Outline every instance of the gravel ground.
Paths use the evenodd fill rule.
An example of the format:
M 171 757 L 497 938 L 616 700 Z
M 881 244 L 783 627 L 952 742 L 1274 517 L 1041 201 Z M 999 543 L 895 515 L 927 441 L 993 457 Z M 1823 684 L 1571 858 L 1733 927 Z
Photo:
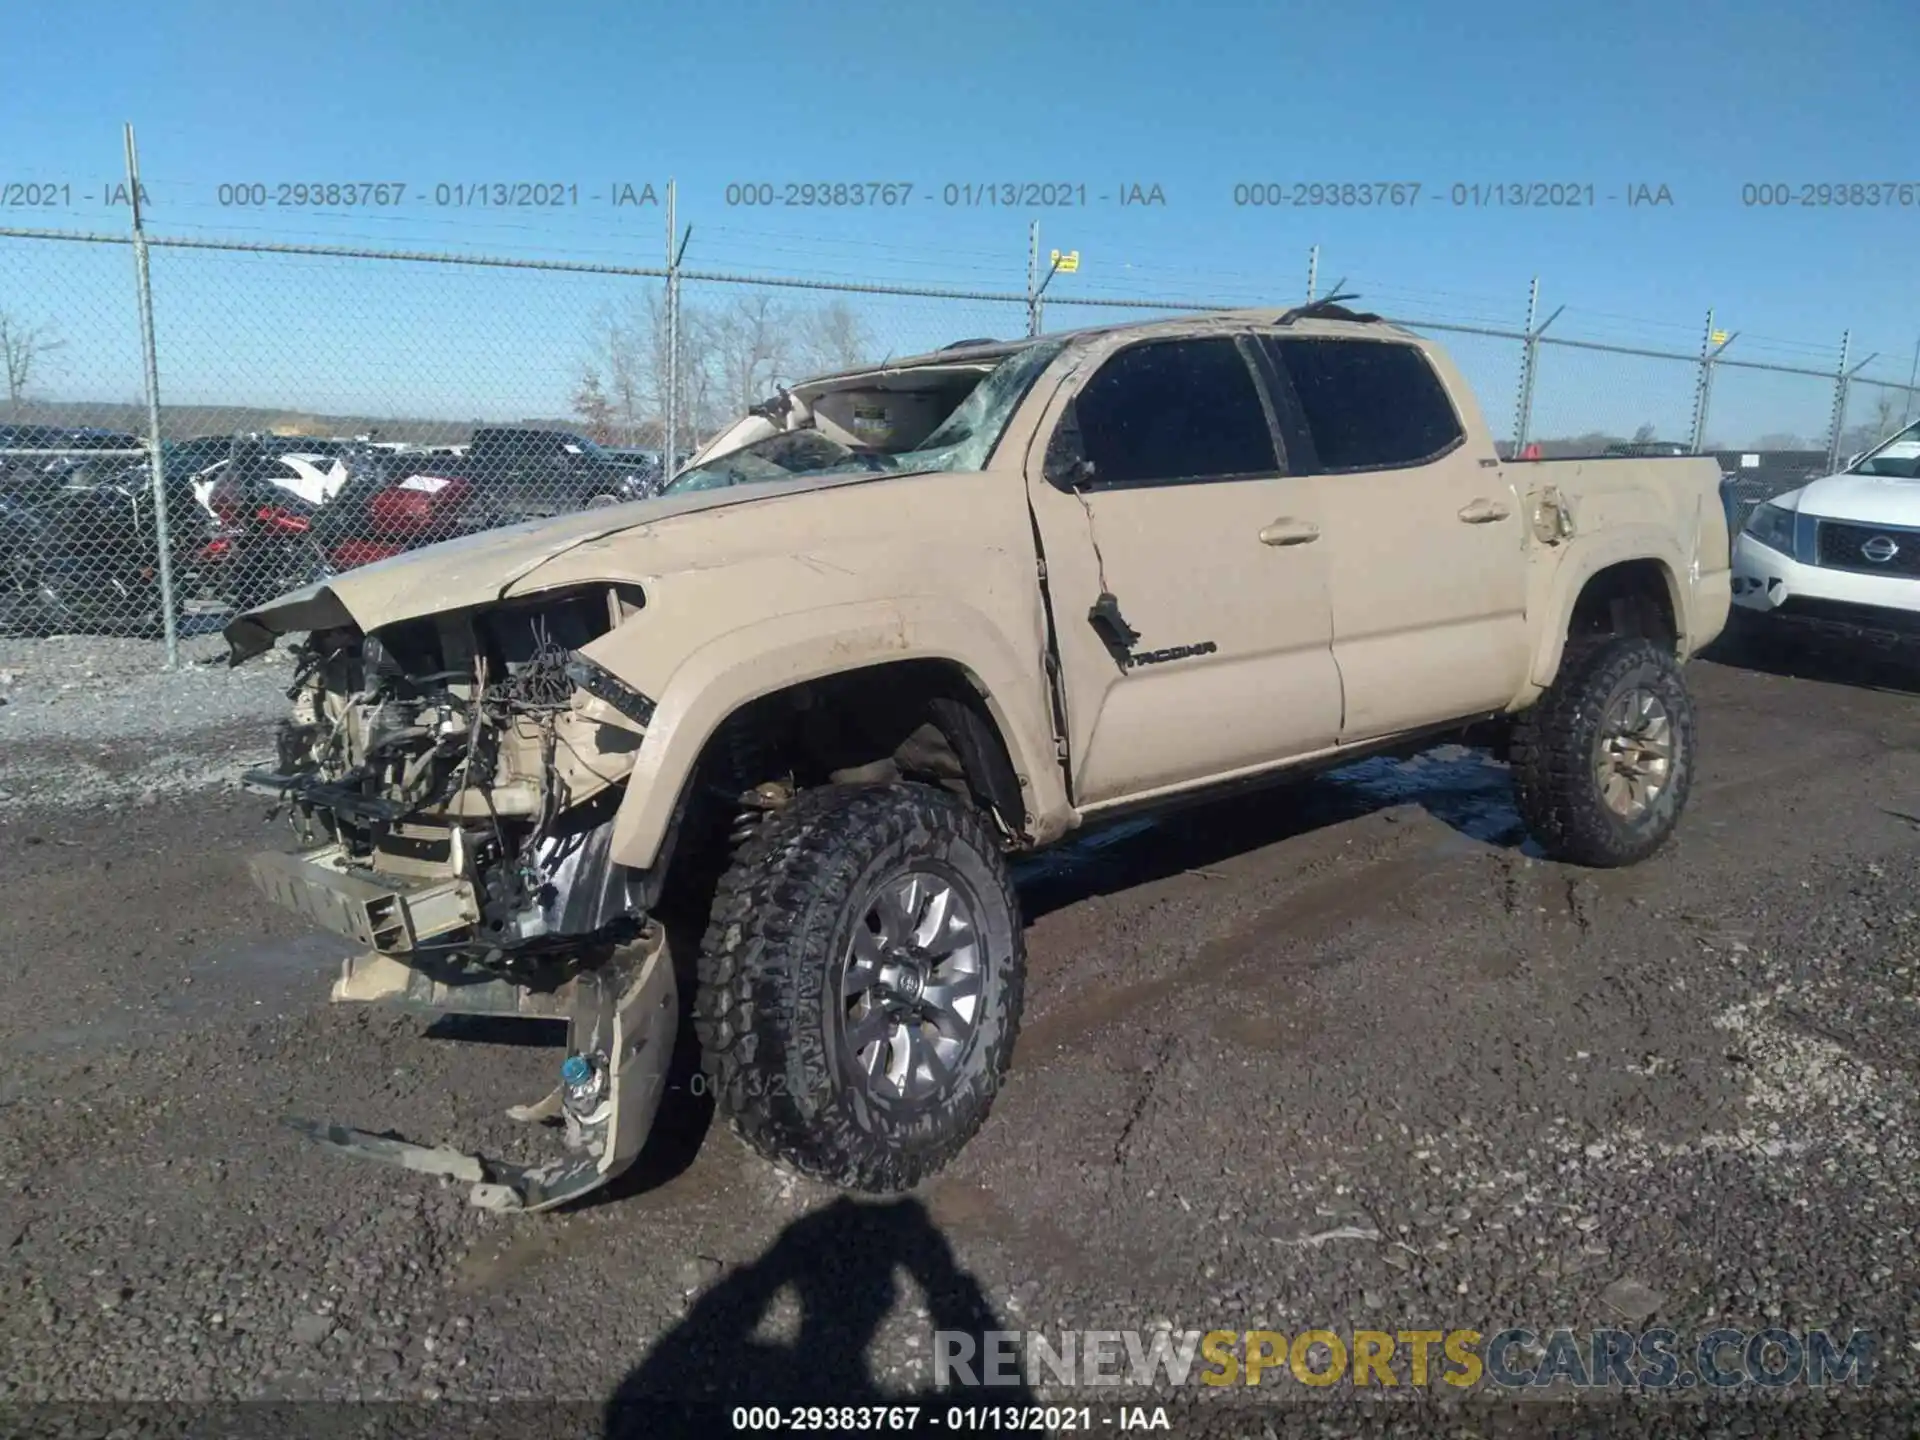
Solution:
M 0 1401 L 497 1400 L 506 1407 L 384 1412 L 457 1427 L 595 1433 L 609 1396 L 849 1402 L 928 1392 L 933 1328 L 1252 1330 L 1667 1326 L 1690 1338 L 1718 1325 L 1875 1331 L 1875 1370 L 1855 1402 L 1586 1398 L 1567 1406 L 1360 1404 L 1346 1387 L 1210 1394 L 1083 1390 L 1096 1428 L 1115 1429 L 1121 1404 L 1169 1405 L 1174 1434 L 1407 1433 L 1911 1433 L 1920 1329 L 1920 1093 L 1920 717 L 1907 676 L 1848 666 L 1761 669 L 1697 663 L 1701 769 L 1680 839 L 1657 860 L 1626 872 L 1576 872 L 1527 853 L 1497 765 L 1463 750 L 1355 771 L 1115 833 L 1025 869 L 1032 980 L 1015 1071 L 986 1129 L 950 1170 L 901 1202 L 854 1204 L 749 1156 L 687 1089 L 671 1093 L 654 1145 L 616 1193 L 557 1216 L 499 1217 L 469 1208 L 460 1187 L 326 1156 L 278 1124 L 284 1114 L 318 1115 L 512 1155 L 525 1141 L 500 1112 L 547 1089 L 556 1053 L 511 1031 L 325 1004 L 325 981 L 343 950 L 255 899 L 241 877 L 249 849 L 287 843 L 255 802 L 204 782 L 278 705 L 277 679 L 197 669 L 154 682 L 131 650 L 73 640 L 1 650 L 7 808 L 0 812 L 0 946 L 11 983 L 0 1027 Z M 130 771 L 90 755 L 147 755 Z
M 271 723 L 285 713 L 292 666 L 284 651 L 274 651 L 235 669 L 225 665 L 226 646 L 218 634 L 182 637 L 180 669 L 167 671 L 162 647 L 155 642 L 97 636 L 70 636 L 39 640 L 0 638 L 0 810 L 39 803 L 86 804 L 177 795 L 231 783 L 245 766 L 272 752 Z

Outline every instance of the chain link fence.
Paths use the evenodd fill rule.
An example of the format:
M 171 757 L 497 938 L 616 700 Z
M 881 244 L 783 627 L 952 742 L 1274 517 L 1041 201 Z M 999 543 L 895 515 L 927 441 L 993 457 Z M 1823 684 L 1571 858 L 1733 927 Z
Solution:
M 1630 438 L 1644 426 L 1650 438 L 1690 443 L 1698 364 L 1687 357 L 1618 347 L 1604 348 L 1559 337 L 1543 337 L 1539 348 L 1526 443 L 1540 443 L 1543 457 L 1602 453 L 1608 443 Z
M 1913 385 L 1905 380 L 1895 380 L 1883 370 L 1876 373 L 1869 367 L 1851 378 L 1847 386 L 1837 449 L 1842 461 L 1873 443 L 1876 439 L 1909 423 L 1920 411 Z
M 142 234 L 127 235 L 0 228 L 0 359 L 7 380 L 0 420 L 0 632 L 165 636 L 217 628 L 232 611 L 329 574 L 472 530 L 649 495 L 707 438 L 786 382 L 953 345 L 1215 309 L 1207 300 L 1087 295 L 1066 286 L 1033 245 L 1024 289 L 943 288 L 562 261 Z M 1380 304 L 1387 317 L 1441 338 L 1466 376 L 1505 452 L 1564 457 L 1651 438 L 1717 454 L 1746 504 L 1785 488 L 1775 455 L 1815 474 L 1920 414 L 1914 379 L 1880 356 L 1774 359 L 1717 333 L 1694 353 L 1589 340 L 1530 318 L 1508 327 L 1426 319 Z M 144 364 L 142 314 L 151 314 L 152 366 Z

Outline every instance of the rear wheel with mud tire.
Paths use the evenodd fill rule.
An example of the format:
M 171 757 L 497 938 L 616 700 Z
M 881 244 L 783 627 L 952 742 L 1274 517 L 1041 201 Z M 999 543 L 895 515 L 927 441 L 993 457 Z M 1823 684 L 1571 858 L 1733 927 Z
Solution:
M 702 949 L 694 1017 L 706 1074 L 736 1133 L 759 1152 L 827 1182 L 867 1193 L 908 1189 L 949 1162 L 982 1125 L 1004 1078 L 1019 1024 L 1024 986 L 1024 944 L 1016 894 L 997 834 L 984 814 L 943 791 L 917 784 L 827 787 L 804 793 L 765 819 L 721 879 Z
M 1620 867 L 1645 859 L 1669 839 L 1684 809 L 1692 780 L 1695 726 L 1691 701 L 1674 654 L 1650 640 L 1621 637 L 1569 645 L 1553 686 L 1515 722 L 1511 760 L 1519 811 L 1531 834 L 1553 858 L 1593 867 Z

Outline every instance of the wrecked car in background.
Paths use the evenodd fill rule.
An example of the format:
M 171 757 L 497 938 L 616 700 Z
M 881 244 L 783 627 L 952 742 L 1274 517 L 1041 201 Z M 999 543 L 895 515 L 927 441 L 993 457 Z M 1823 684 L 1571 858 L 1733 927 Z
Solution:
M 394 475 L 455 482 L 472 487 L 476 506 L 491 515 L 494 524 L 536 518 L 645 498 L 660 490 L 660 459 L 648 452 L 609 450 L 584 437 L 567 432 L 535 428 L 484 427 L 476 430 L 460 455 L 396 455 Z
M 873 1193 L 905 1189 L 946 1164 L 979 1129 L 1005 1076 L 1021 1017 L 1025 944 L 1008 858 L 1106 818 L 1470 733 L 1510 754 L 1521 812 L 1548 853 L 1576 864 L 1629 865 L 1655 852 L 1679 822 L 1693 773 L 1694 720 L 1680 665 L 1725 623 L 1730 549 L 1713 460 L 1681 458 L 1503 462 L 1460 373 L 1431 341 L 1328 302 L 962 347 L 792 385 L 720 436 L 658 497 L 452 540 L 294 592 L 236 618 L 227 630 L 236 663 L 298 633 L 296 702 L 273 767 L 249 778 L 290 802 L 308 847 L 253 862 L 269 895 L 365 947 L 334 986 L 335 999 L 568 1019 L 568 1050 L 552 1091 L 511 1113 L 562 1128 L 553 1159 L 527 1167 L 315 1122 L 316 1137 L 355 1153 L 472 1180 L 478 1203 L 538 1210 L 588 1192 L 634 1160 L 658 1107 L 683 1011 L 689 1011 L 718 1106 L 751 1147 L 828 1182 Z M 697 956 L 674 953 L 664 921 L 679 905 L 705 917 Z

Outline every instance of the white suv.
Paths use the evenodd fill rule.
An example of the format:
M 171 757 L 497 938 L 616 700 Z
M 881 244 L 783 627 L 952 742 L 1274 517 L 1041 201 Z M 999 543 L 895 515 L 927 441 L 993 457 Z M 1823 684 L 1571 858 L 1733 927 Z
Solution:
M 1817 479 L 1755 507 L 1734 545 L 1732 586 L 1736 620 L 1765 616 L 1770 630 L 1775 623 L 1805 633 L 1840 635 L 1886 645 L 1920 645 L 1920 424 L 1919 420 L 1853 459 L 1842 472 Z

